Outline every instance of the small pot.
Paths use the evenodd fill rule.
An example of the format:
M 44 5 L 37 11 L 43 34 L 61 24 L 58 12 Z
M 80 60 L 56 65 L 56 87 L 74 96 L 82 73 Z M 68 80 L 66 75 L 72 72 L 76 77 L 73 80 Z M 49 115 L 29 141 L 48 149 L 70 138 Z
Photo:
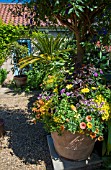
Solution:
M 27 82 L 27 75 L 16 75 L 18 76 L 14 76 L 14 80 L 17 87 L 25 86 Z
M 4 120 L 2 119 L 0 119 L 0 137 L 1 137 L 5 134 L 4 125 Z

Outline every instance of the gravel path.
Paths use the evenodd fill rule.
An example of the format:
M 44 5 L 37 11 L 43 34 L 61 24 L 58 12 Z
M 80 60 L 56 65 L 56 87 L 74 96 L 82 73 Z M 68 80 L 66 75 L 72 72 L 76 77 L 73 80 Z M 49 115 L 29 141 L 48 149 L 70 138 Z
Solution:
M 6 132 L 4 137 L 0 139 L 0 170 L 53 170 L 51 160 L 47 143 L 47 138 L 46 140 L 47 133 L 45 132 L 41 123 L 39 123 L 35 125 L 31 120 L 31 116 L 30 107 L 34 100 L 36 96 L 36 94 L 31 94 L 27 96 L 26 97 L 24 93 L 20 94 L 16 94 L 12 91 L 6 88 L 0 88 L 0 118 L 4 119 L 5 123 L 5 130 Z

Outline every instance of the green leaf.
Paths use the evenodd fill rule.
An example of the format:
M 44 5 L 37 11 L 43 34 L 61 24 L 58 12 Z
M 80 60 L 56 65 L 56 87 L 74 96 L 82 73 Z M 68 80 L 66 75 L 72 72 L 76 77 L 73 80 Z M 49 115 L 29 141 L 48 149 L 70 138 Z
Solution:
M 55 5 L 59 5 L 59 0 L 57 0 L 55 3 Z
M 102 57 L 102 51 L 100 51 L 100 60 Z
M 68 12 L 68 14 L 72 13 L 74 9 L 72 8 L 70 8 Z
M 79 6 L 78 10 L 79 9 L 82 13 L 84 11 L 83 8 L 84 7 Z

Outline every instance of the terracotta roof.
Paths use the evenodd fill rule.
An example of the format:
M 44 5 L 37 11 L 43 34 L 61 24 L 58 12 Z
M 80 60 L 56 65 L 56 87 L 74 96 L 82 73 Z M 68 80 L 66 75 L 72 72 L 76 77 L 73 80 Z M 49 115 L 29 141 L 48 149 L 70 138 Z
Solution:
M 14 25 L 26 25 L 27 23 L 27 22 L 24 17 L 25 16 L 18 16 L 14 17 L 14 16 L 10 10 L 11 9 L 13 9 L 14 8 L 16 4 L 10 4 L 0 3 L 0 17 L 4 23 L 9 24 L 7 23 L 12 23 Z M 19 4 L 19 8 L 21 5 L 22 4 Z
M 0 3 L 0 17 L 4 23 L 8 24 L 9 23 L 13 24 L 14 25 L 23 25 L 27 26 L 25 25 L 30 25 L 30 19 L 27 19 L 26 15 L 30 15 L 29 14 L 26 9 L 22 12 L 22 14 L 21 16 L 18 12 L 18 16 L 17 14 L 15 17 L 14 12 L 15 11 L 22 9 L 22 4 L 16 4 L 10 3 L 12 4 L 6 3 Z M 47 24 L 43 22 L 42 21 L 40 25 L 43 27 L 48 25 Z
M 0 3 L 0 20 L 1 18 L 3 22 L 7 24 L 10 23 L 14 25 L 22 25 L 26 26 L 28 25 L 32 25 L 32 20 L 31 19 L 27 19 L 28 17 L 26 16 L 30 16 L 30 10 L 29 12 L 25 6 L 24 11 L 22 11 L 22 6 L 22 4 L 8 3 Z M 54 24 L 51 24 L 47 19 L 47 22 L 40 21 L 40 26 L 42 27 L 46 27 L 50 25 L 50 26 Z M 62 24 L 58 21 L 59 22 L 55 25 L 58 26 L 62 26 Z M 21 10 L 22 12 L 21 11 L 21 15 L 19 11 L 18 13 L 17 11 Z M 18 15 L 14 15 L 14 13 L 15 13 L 17 12 Z M 34 23 L 33 23 L 34 26 L 36 24 Z
M 9 23 L 13 24 L 14 25 L 31 25 L 32 22 L 31 19 L 27 19 L 26 15 L 27 16 L 30 16 L 30 11 L 26 9 L 28 8 L 25 7 L 23 12 L 22 10 L 22 4 L 10 3 L 0 3 L 0 17 L 4 23 L 8 24 Z M 53 25 L 52 23 L 47 20 L 47 22 L 40 21 L 40 26 L 42 27 L 46 27 L 50 25 L 50 26 Z M 19 14 L 15 16 L 14 13 L 18 11 L 20 10 L 22 11 L 20 15 L 20 12 L 17 13 Z M 62 24 L 58 21 L 59 22 L 55 25 L 58 26 L 62 26 Z M 32 24 L 35 25 L 35 23 Z M 32 14 L 31 16 L 33 17 Z

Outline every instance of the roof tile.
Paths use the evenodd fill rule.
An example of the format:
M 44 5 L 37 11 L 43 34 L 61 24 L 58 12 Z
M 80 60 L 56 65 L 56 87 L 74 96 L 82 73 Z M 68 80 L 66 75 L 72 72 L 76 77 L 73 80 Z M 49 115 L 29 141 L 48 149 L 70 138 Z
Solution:
M 21 8 L 22 6 L 22 4 L 14 4 L 4 3 L 0 3 L 0 17 L 4 23 L 8 24 L 11 23 L 14 25 L 28 25 L 31 23 L 29 21 L 31 20 L 27 20 L 25 17 L 26 12 L 23 12 L 21 17 L 19 14 L 18 16 L 14 16 L 13 12 L 10 10 L 13 9 L 15 8 L 15 10 L 17 5 L 17 8 Z
M 21 9 L 22 5 L 23 4 L 19 4 L 9 3 L 11 4 L 7 3 L 0 3 L 0 17 L 4 23 L 8 24 L 10 23 L 14 25 L 23 25 L 28 26 L 26 25 L 31 25 L 30 20 L 29 18 L 28 20 L 26 16 L 30 15 L 29 11 L 28 13 L 26 8 L 25 7 L 24 12 L 22 12 L 22 15 L 17 14 L 19 15 L 17 16 L 18 15 L 14 16 L 14 13 L 12 13 L 19 9 Z M 49 21 L 46 22 L 48 23 L 41 21 L 40 22 L 40 26 L 43 27 L 48 27 L 49 25 Z M 58 22 L 57 26 L 61 26 L 60 22 L 58 20 Z M 12 12 L 11 10 L 12 8 Z

